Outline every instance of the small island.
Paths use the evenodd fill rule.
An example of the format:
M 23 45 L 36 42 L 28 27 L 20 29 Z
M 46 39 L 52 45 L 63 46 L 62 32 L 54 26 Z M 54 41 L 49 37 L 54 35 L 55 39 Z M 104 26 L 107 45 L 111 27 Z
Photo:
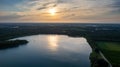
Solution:
M 18 46 L 27 44 L 29 42 L 26 40 L 10 40 L 8 41 L 4 41 L 0 42 L 0 49 L 5 49 L 9 48 L 18 47 Z

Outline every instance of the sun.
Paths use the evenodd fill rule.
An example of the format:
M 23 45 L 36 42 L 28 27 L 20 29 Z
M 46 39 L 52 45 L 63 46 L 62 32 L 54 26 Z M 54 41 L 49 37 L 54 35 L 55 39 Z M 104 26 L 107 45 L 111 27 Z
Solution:
M 57 11 L 56 10 L 55 8 L 51 8 L 50 10 L 49 8 L 49 12 L 53 17 L 55 15 Z

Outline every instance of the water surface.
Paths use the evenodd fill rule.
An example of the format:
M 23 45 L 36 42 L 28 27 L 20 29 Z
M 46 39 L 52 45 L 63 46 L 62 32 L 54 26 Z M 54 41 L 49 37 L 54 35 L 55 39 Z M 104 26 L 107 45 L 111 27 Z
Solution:
M 5 50 L 0 50 L 0 67 L 90 67 L 90 63 L 89 56 L 92 50 L 91 49 L 88 43 L 85 38 L 81 37 L 77 38 L 70 37 L 63 35 L 33 35 L 35 36 L 31 36 L 16 38 L 17 39 L 25 39 L 29 41 L 30 42 L 26 45 L 21 46 L 16 48 L 13 48 Z

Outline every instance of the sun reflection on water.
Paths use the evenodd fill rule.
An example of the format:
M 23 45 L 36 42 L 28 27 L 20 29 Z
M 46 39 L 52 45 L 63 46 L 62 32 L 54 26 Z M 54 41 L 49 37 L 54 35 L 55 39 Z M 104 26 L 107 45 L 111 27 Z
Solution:
M 51 35 L 47 37 L 48 42 L 49 46 L 49 49 L 52 51 L 57 51 L 58 45 L 58 41 L 59 39 L 57 35 Z

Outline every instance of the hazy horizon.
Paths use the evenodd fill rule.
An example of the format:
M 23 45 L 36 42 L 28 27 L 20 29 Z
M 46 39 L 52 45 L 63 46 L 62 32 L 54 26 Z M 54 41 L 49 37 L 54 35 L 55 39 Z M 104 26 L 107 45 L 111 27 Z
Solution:
M 39 24 L 45 24 L 43 23 L 48 24 L 65 24 L 63 23 L 68 24 L 120 24 L 120 22 L 16 22 L 12 21 L 14 22 L 0 22 L 0 24 L 9 23 L 25 23 L 30 24 L 28 23 L 32 24 L 31 23 L 36 24 L 39 23 L 37 24 L 41 23 Z

